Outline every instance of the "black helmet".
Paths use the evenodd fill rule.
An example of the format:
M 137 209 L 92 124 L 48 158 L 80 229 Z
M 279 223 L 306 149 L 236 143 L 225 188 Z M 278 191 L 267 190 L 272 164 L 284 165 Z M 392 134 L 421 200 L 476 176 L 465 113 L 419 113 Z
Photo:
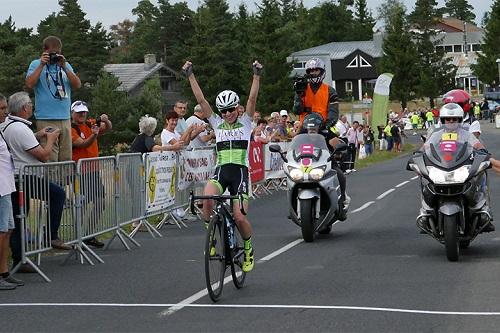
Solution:
M 322 116 L 318 113 L 314 112 L 312 112 L 305 117 L 302 125 L 305 130 L 314 129 L 318 132 L 320 130 L 323 124 L 323 120 Z

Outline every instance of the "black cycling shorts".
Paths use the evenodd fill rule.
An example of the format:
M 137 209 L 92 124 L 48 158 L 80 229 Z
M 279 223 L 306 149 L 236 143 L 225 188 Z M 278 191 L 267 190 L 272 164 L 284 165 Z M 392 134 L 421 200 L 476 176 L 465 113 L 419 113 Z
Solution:
M 243 193 L 246 199 L 248 196 L 248 186 L 249 182 L 248 169 L 246 166 L 235 164 L 225 164 L 221 166 L 217 166 L 215 170 L 215 174 L 211 177 L 210 182 L 216 185 L 219 189 L 221 194 L 228 188 L 230 195 L 235 195 L 239 192 Z

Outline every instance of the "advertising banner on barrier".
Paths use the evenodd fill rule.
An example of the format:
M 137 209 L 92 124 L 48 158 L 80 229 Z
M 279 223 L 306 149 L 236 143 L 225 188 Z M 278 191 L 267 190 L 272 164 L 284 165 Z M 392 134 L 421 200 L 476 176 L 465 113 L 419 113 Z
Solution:
M 176 153 L 168 152 L 157 152 L 145 154 L 146 192 L 146 215 L 150 215 L 163 210 L 174 204 L 175 200 L 175 194 L 176 190 L 175 186 L 176 168 Z
M 264 160 L 265 166 L 265 179 L 271 179 L 284 178 L 285 174 L 283 170 L 283 161 L 279 153 L 273 153 L 269 151 L 268 144 L 264 146 L 264 156 L 265 156 Z M 278 144 L 281 148 L 282 151 L 287 151 L 289 146 L 290 146 L 290 142 L 281 142 L 277 143 L 272 144 Z
M 254 184 L 264 179 L 264 163 L 263 146 L 261 142 L 250 141 L 249 160 L 249 173 L 251 181 Z
M 213 175 L 216 165 L 216 157 L 214 149 L 199 149 L 183 151 L 180 154 L 179 160 L 180 166 L 180 170 L 178 188 L 180 190 L 186 189 L 189 185 L 201 182 L 205 182 Z

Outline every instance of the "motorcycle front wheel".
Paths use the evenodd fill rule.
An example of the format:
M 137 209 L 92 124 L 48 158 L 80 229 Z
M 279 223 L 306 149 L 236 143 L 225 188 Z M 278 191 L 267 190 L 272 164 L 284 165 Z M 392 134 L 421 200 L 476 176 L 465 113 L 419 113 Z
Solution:
M 457 261 L 459 256 L 458 228 L 458 215 L 455 214 L 451 216 L 443 215 L 444 237 L 446 252 L 447 259 L 450 261 Z
M 301 229 L 303 238 L 305 242 L 313 242 L 315 234 L 314 221 L 315 214 L 313 202 L 312 198 L 307 200 L 300 200 L 300 209 Z

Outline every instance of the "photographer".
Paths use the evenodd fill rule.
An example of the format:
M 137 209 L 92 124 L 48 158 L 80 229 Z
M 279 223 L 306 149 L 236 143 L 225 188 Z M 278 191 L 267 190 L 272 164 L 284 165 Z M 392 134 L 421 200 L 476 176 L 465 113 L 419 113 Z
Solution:
M 80 80 L 61 52 L 62 46 L 60 39 L 54 36 L 49 36 L 43 40 L 43 52 L 40 58 L 32 61 L 28 69 L 25 81 L 27 88 L 34 89 L 35 97 L 35 108 L 34 113 L 36 120 L 37 131 L 47 127 L 56 128 L 60 130 L 60 135 L 58 141 L 54 143 L 52 153 L 49 159 L 50 162 L 64 161 L 71 160 L 72 154 L 70 113 L 71 97 L 72 89 L 76 89 L 80 88 L 81 84 Z M 44 137 L 41 144 L 45 143 Z
M 203 113 L 201 106 L 198 103 L 194 108 L 194 114 L 186 120 L 187 126 L 197 125 L 198 129 L 192 132 L 195 136 L 191 140 L 189 147 L 194 148 L 205 147 L 209 145 L 211 140 L 215 138 L 215 134 L 213 130 L 210 130 L 210 127 Z
M 71 114 L 72 122 L 71 127 L 72 149 L 72 159 L 76 162 L 82 158 L 95 158 L 99 156 L 97 137 L 112 129 L 112 124 L 107 115 L 103 114 L 95 119 L 87 119 L 89 111 L 86 103 L 81 101 L 75 101 L 71 106 Z M 88 168 L 83 169 L 85 177 L 81 185 L 81 191 L 83 196 L 87 202 L 94 202 L 94 221 L 98 221 L 104 209 L 104 188 L 97 163 L 95 164 L 87 164 Z M 85 240 L 85 244 L 100 248 L 105 245 L 94 237 L 89 239 Z
M 337 122 L 339 115 L 338 97 L 335 88 L 323 83 L 326 73 L 326 68 L 324 62 L 318 58 L 313 58 L 306 62 L 306 74 L 304 77 L 296 78 L 294 84 L 295 94 L 293 112 L 299 115 L 301 123 L 307 115 L 313 112 L 320 114 L 326 121 L 327 129 Z

